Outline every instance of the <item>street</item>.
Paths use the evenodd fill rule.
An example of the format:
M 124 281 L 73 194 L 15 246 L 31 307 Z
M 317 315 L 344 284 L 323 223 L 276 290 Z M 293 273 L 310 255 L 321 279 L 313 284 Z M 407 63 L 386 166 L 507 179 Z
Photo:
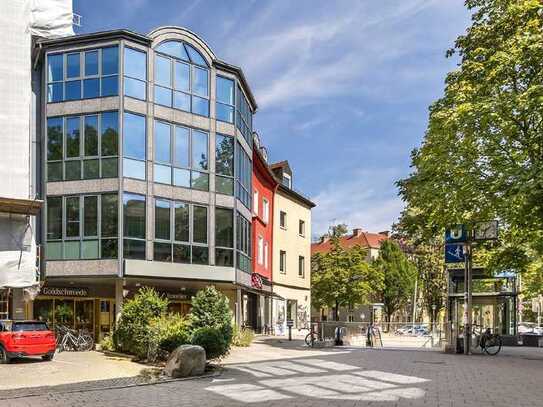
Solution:
M 375 350 L 360 348 L 336 348 L 317 350 L 304 349 L 297 343 L 260 339 L 248 349 L 236 349 L 225 362 L 223 373 L 208 378 L 108 389 L 107 383 L 101 382 L 100 388 L 79 390 L 77 385 L 61 391 L 43 391 L 41 396 L 5 399 L 0 391 L 1 406 L 71 406 L 80 405 L 107 406 L 283 406 L 365 406 L 369 405 L 404 406 L 537 406 L 542 404 L 541 377 L 543 366 L 543 349 L 531 348 L 506 348 L 496 357 L 473 355 L 469 356 L 445 354 L 437 351 L 385 349 Z

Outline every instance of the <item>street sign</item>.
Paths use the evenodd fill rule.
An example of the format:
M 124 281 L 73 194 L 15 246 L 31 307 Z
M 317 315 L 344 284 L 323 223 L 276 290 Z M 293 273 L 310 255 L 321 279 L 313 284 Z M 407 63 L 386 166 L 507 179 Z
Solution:
M 464 248 L 462 244 L 445 244 L 445 263 L 460 263 L 465 261 L 465 257 Z
M 493 220 L 491 221 L 479 222 L 475 224 L 474 231 L 474 240 L 478 241 L 487 240 L 496 240 L 498 237 L 498 220 Z
M 464 242 L 467 240 L 468 236 L 467 231 L 464 225 L 454 225 L 456 226 L 450 228 L 446 230 L 445 235 L 445 243 L 459 243 Z

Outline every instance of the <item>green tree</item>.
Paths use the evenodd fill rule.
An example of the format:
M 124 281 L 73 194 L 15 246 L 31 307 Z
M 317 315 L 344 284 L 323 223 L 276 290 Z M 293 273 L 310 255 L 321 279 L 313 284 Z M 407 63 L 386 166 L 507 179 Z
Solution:
M 314 307 L 320 309 L 326 307 L 334 309 L 335 320 L 339 320 L 339 307 L 344 306 L 350 306 L 363 303 L 368 300 L 371 294 L 381 289 L 383 276 L 379 271 L 371 267 L 367 262 L 367 251 L 359 246 L 348 249 L 341 248 L 339 236 L 331 235 L 331 250 L 327 253 L 317 253 L 312 256 L 312 268 L 311 279 L 312 301 Z
M 413 263 L 416 268 L 416 277 L 419 281 L 418 288 L 422 305 L 430 317 L 432 327 L 438 315 L 445 306 L 445 302 L 447 294 L 447 276 L 444 262 L 443 247 L 443 240 L 441 235 L 434 236 L 431 230 L 425 223 L 425 218 L 415 211 L 408 208 L 402 212 L 398 222 L 393 227 L 395 238 L 403 243 L 408 249 Z
M 386 240 L 381 245 L 378 258 L 373 263 L 373 267 L 377 270 L 384 276 L 383 285 L 381 292 L 381 300 L 384 305 L 384 312 L 389 323 L 393 314 L 407 303 L 408 299 L 413 295 L 414 285 L 416 278 L 416 271 L 413 265 L 402 251 L 398 243 L 392 240 Z
M 192 336 L 192 343 L 202 346 L 206 349 L 206 355 L 208 359 L 216 358 L 222 356 L 228 352 L 233 339 L 232 314 L 229 307 L 228 298 L 213 286 L 209 286 L 199 290 L 192 300 L 191 320 Z M 215 338 L 220 338 L 221 340 L 217 342 Z
M 446 53 L 449 57 L 458 56 L 460 63 L 458 68 L 447 75 L 443 97 L 430 106 L 429 124 L 421 147 L 412 151 L 412 175 L 398 183 L 401 195 L 411 209 L 423 217 L 429 235 L 440 236 L 446 227 L 458 223 L 468 223 L 495 218 L 500 220 L 502 237 L 496 246 L 483 248 L 482 257 L 490 269 L 508 266 L 518 271 L 527 271 L 533 261 L 537 262 L 543 254 L 543 44 L 541 37 L 543 26 L 543 6 L 540 0 L 465 0 L 466 7 L 473 12 L 472 23 L 464 35 L 458 37 L 453 48 Z

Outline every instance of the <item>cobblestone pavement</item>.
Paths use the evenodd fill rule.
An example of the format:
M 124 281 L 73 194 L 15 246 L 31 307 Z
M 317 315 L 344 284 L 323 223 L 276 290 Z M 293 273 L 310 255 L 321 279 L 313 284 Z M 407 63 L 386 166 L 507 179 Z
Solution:
M 83 405 L 102 406 L 288 406 L 423 406 L 427 407 L 488 406 L 543 406 L 542 376 L 543 372 L 543 349 L 507 348 L 495 357 L 479 355 L 465 356 L 413 350 L 384 350 L 348 349 L 319 351 L 298 349 L 289 356 L 280 342 L 269 345 L 261 343 L 244 351 L 254 355 L 249 362 L 242 359 L 239 364 L 230 358 L 221 376 L 192 380 L 122 388 L 66 392 L 46 392 L 41 396 L 1 400 L 1 406 L 79 406 Z M 277 358 L 269 357 L 275 351 Z M 263 351 L 266 357 L 258 358 Z

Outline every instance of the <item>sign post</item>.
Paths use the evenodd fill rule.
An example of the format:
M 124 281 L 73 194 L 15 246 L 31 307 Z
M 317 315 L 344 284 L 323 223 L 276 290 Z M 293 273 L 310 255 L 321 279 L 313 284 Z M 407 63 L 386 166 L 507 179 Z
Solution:
M 463 317 L 464 331 L 463 340 L 464 354 L 470 354 L 471 337 L 472 327 L 472 271 L 473 267 L 472 260 L 473 248 L 473 243 L 478 241 L 495 240 L 498 238 L 498 221 L 492 219 L 491 221 L 479 222 L 475 223 L 472 228 L 468 229 L 465 225 L 457 225 L 446 230 L 445 237 L 445 263 L 464 263 L 464 312 Z

